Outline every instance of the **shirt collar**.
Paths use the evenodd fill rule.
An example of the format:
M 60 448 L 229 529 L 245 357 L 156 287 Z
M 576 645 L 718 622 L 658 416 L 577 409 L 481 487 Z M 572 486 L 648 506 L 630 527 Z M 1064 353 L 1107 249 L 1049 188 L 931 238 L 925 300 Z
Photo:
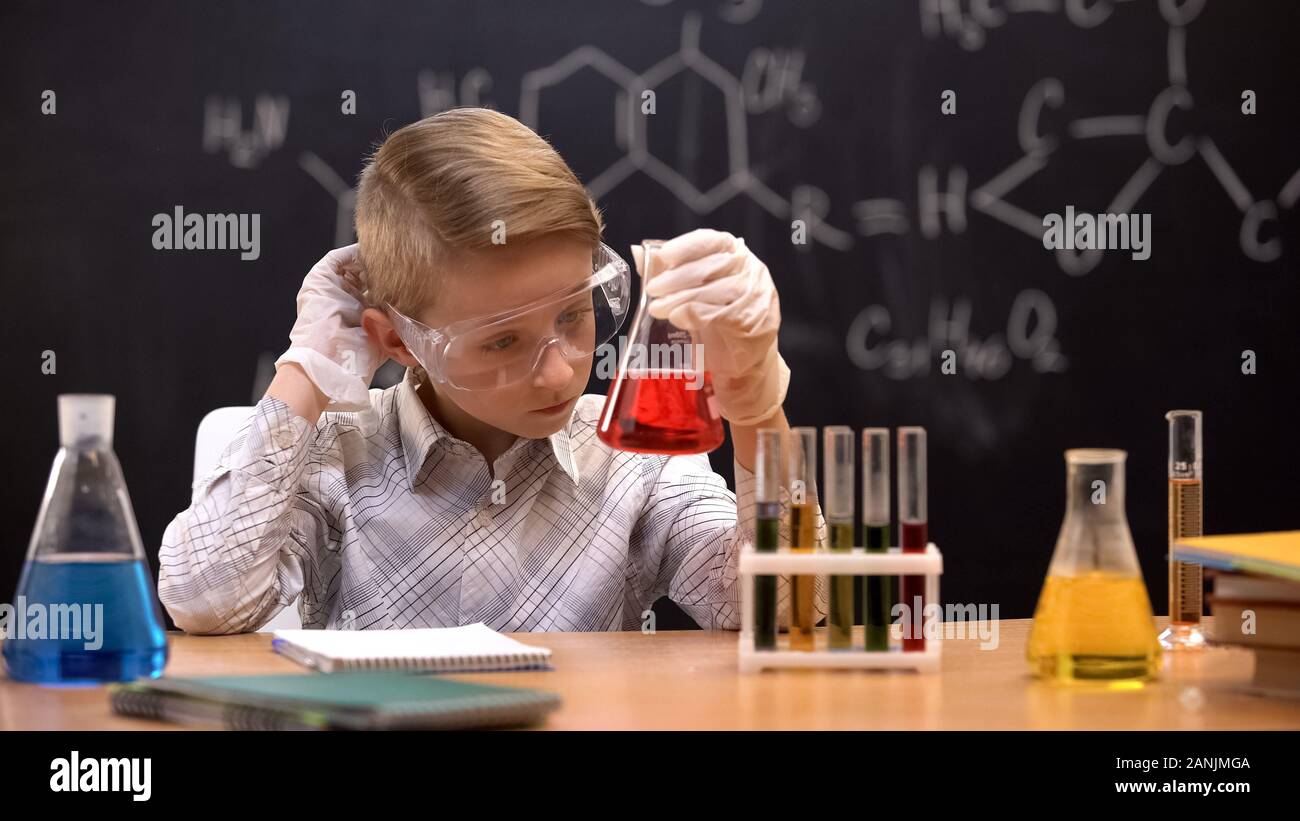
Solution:
M 409 368 L 396 391 L 399 435 L 406 467 L 408 483 L 413 491 L 417 485 L 420 474 L 431 452 L 439 442 L 452 451 L 473 452 L 473 447 L 452 435 L 430 414 L 417 394 L 418 383 L 414 371 Z M 548 449 L 562 470 L 577 487 L 580 477 L 570 438 L 572 415 L 560 430 L 546 438 Z M 520 438 L 505 453 L 536 445 L 544 440 Z

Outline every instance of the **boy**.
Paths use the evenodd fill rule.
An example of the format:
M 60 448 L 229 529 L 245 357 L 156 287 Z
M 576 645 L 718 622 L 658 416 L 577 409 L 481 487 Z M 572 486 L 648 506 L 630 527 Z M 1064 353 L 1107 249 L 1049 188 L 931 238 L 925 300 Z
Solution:
M 456 109 L 411 124 L 388 137 L 361 174 L 356 209 L 358 245 L 331 252 L 308 273 L 297 299 L 298 318 L 267 394 L 214 471 L 196 483 L 191 506 L 170 522 L 160 552 L 159 597 L 180 629 L 212 635 L 257 630 L 297 596 L 304 627 L 389 628 L 451 626 L 481 621 L 501 631 L 636 630 L 655 599 L 666 593 L 704 628 L 739 629 L 736 565 L 743 537 L 753 529 L 755 443 L 757 427 L 789 428 L 781 407 L 790 374 L 777 352 L 779 301 L 767 268 L 732 235 L 702 229 L 666 243 L 651 291 L 659 314 L 698 333 L 721 415 L 731 423 L 738 494 L 731 493 L 703 455 L 668 457 L 613 451 L 594 435 L 604 397 L 582 394 L 591 371 L 595 322 L 614 318 L 593 281 L 593 258 L 611 260 L 601 243 L 602 216 L 571 170 L 544 140 L 507 115 L 484 109 Z M 390 357 L 408 368 L 404 381 L 391 389 L 366 391 L 376 368 Z

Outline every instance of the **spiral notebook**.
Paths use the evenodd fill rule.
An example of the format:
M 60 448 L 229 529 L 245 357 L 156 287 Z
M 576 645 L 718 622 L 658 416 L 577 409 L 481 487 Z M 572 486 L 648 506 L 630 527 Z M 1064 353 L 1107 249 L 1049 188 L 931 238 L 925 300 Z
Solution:
M 551 669 L 549 649 L 528 645 L 501 634 L 481 622 L 450 628 L 429 628 L 386 630 L 280 630 L 275 632 L 272 643 L 274 651 L 316 671 L 328 673 L 363 670 L 400 670 L 410 672 L 445 673 Z

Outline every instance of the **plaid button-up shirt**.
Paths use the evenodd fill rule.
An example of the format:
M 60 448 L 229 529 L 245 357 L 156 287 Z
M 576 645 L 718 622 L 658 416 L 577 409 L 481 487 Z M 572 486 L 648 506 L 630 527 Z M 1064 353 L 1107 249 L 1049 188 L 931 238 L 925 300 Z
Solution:
M 193 633 L 231 633 L 258 629 L 297 597 L 304 627 L 380 629 L 461 625 L 480 621 L 500 631 L 593 631 L 639 629 L 653 601 L 666 594 L 704 628 L 739 629 L 737 562 L 742 545 L 753 539 L 755 481 L 752 472 L 736 462 L 737 493 L 732 493 L 704 455 L 667 457 L 615 451 L 594 435 L 604 396 L 581 396 L 566 427 L 546 439 L 519 439 L 495 461 L 491 474 L 479 450 L 448 433 L 422 406 L 410 372 L 398 386 L 371 392 L 372 409 L 363 413 L 327 413 L 313 426 L 278 399 L 265 397 L 213 471 L 195 483 L 191 505 L 169 524 L 160 551 L 159 597 L 178 627 Z M 781 618 L 788 618 L 788 583 L 780 581 Z M 816 607 L 825 614 L 825 589 L 819 585 Z

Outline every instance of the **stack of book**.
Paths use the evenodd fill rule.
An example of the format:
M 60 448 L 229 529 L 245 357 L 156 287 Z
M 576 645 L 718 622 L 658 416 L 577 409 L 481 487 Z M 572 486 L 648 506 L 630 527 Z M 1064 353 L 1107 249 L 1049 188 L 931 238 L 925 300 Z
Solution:
M 432 730 L 524 726 L 540 722 L 561 703 L 557 695 L 538 690 L 482 684 L 395 671 L 366 671 L 316 675 L 306 674 L 164 678 L 111 685 L 110 706 L 116 714 L 180 723 L 223 725 L 234 730 Z
M 1243 646 L 1253 650 L 1255 655 L 1254 687 L 1262 693 L 1300 698 L 1300 531 L 1188 538 L 1174 545 L 1173 558 L 1196 562 L 1204 566 L 1213 581 L 1213 591 L 1208 601 L 1215 623 L 1210 638 L 1214 643 Z
M 456 729 L 520 726 L 538 723 L 561 704 L 558 696 L 544 691 L 430 677 L 417 674 L 550 669 L 551 650 L 529 645 L 501 634 L 482 623 L 454 627 L 389 630 L 277 630 L 271 646 L 277 652 L 321 674 L 230 676 L 144 680 L 110 687 L 112 709 L 118 714 L 182 723 L 217 724 L 233 729 L 357 730 Z

